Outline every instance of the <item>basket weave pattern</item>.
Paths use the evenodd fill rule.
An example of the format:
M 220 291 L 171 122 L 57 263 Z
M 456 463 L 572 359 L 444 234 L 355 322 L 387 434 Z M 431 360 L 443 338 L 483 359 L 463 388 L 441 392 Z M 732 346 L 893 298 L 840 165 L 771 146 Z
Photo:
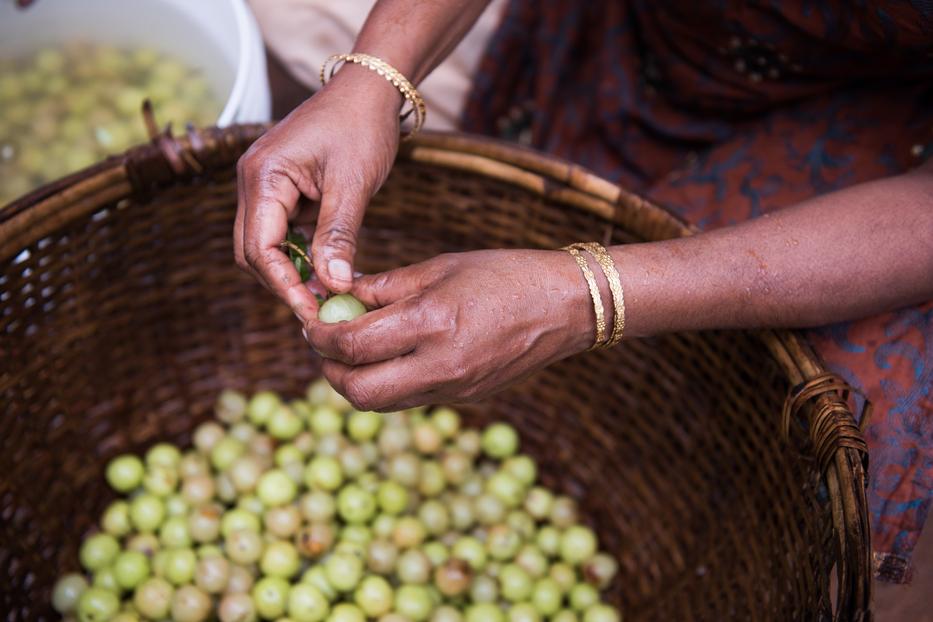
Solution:
M 222 387 L 300 393 L 315 373 L 317 362 L 304 343 L 291 313 L 234 266 L 230 238 L 236 204 L 234 163 L 262 128 L 245 126 L 197 133 L 182 141 L 160 140 L 53 185 L 0 210 L 0 606 L 7 620 L 49 619 L 48 593 L 59 573 L 76 567 L 77 545 L 111 497 L 101 477 L 105 461 L 119 452 L 139 451 L 159 439 L 186 443 L 193 426 L 210 416 L 214 398 Z M 834 562 L 840 572 L 838 619 L 867 619 L 869 575 L 864 478 L 859 452 L 842 446 L 823 475 L 805 425 L 794 423 L 788 440 L 781 435 L 781 410 L 790 387 L 823 371 L 794 334 L 726 332 L 685 334 L 627 342 L 620 347 L 570 358 L 484 403 L 463 407 L 473 426 L 504 416 L 520 428 L 526 449 L 540 460 L 545 482 L 576 497 L 622 568 L 610 596 L 630 620 L 829 620 L 829 575 Z M 360 243 L 360 268 L 368 273 L 419 261 L 440 253 L 485 248 L 556 248 L 579 239 L 624 243 L 685 235 L 691 232 L 670 215 L 577 168 L 521 149 L 464 137 L 426 134 L 405 148 L 390 178 L 369 207 Z

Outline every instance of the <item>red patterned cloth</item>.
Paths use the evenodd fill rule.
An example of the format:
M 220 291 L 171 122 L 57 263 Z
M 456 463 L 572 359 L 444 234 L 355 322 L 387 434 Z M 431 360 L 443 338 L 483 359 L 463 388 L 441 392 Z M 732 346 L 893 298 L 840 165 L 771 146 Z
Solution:
M 482 62 L 464 116 L 464 129 L 515 138 L 583 165 L 671 209 L 706 229 L 734 224 L 845 186 L 900 173 L 920 164 L 933 150 L 933 1 L 814 0 L 741 2 L 698 0 L 693 2 L 513 0 Z M 933 499 L 933 307 L 933 303 L 810 331 L 811 340 L 830 368 L 866 392 L 876 407 L 868 435 L 871 449 L 870 496 L 877 570 L 884 579 L 901 582 L 909 580 L 909 559 Z

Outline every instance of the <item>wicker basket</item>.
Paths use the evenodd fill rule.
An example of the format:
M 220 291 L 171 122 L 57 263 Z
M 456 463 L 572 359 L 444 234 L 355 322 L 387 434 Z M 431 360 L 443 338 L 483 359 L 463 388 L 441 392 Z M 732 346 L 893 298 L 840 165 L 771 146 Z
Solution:
M 293 317 L 233 263 L 230 239 L 236 202 L 234 163 L 263 127 L 202 130 L 177 141 L 163 134 L 149 144 L 44 188 L 0 211 L 0 607 L 9 621 L 53 618 L 48 592 L 58 573 L 76 567 L 76 547 L 111 497 L 103 482 L 102 465 L 117 452 L 140 450 L 158 439 L 186 442 L 192 426 L 210 416 L 214 397 L 223 386 L 298 394 L 315 374 L 317 363 L 300 337 Z M 578 498 L 606 544 L 622 565 L 610 597 L 630 620 L 848 620 L 869 618 L 870 564 L 862 444 L 840 385 L 830 380 L 798 336 L 781 332 L 723 332 L 676 335 L 633 341 L 615 349 L 572 357 L 486 403 L 463 407 L 473 424 L 504 416 L 520 426 L 527 449 L 543 463 L 544 481 Z M 405 147 L 390 178 L 369 208 L 361 240 L 361 269 L 374 272 L 429 258 L 439 253 L 489 247 L 555 247 L 584 238 L 623 243 L 688 235 L 690 230 L 669 214 L 572 165 L 497 142 L 452 135 L 425 135 Z M 830 598 L 830 577 L 835 569 L 839 590 Z

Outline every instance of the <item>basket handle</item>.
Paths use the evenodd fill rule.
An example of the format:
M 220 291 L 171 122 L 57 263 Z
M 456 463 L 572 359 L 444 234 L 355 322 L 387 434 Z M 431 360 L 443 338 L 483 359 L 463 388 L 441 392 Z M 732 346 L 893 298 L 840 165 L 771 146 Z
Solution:
M 795 385 L 789 391 L 782 413 L 782 429 L 786 439 L 792 422 L 799 416 L 807 423 L 809 434 L 829 495 L 836 549 L 835 575 L 837 580 L 835 621 L 871 622 L 871 546 L 866 491 L 867 485 L 868 447 L 862 432 L 870 419 L 872 408 L 870 401 L 859 391 L 834 374 L 828 373 L 817 362 L 817 357 L 799 335 L 789 332 L 779 337 L 773 334 L 772 350 L 783 363 Z M 857 425 L 847 400 L 853 392 L 865 398 Z
M 782 432 L 786 441 L 789 437 L 791 423 L 800 417 L 802 408 L 810 402 L 814 402 L 813 414 L 808 426 L 815 453 L 824 476 L 837 450 L 843 447 L 853 448 L 861 456 L 864 470 L 868 468 L 868 449 L 863 433 L 872 414 L 872 404 L 861 390 L 853 387 L 835 374 L 827 372 L 812 378 L 791 388 L 785 401 L 782 413 Z M 864 400 L 857 424 L 848 406 L 848 400 L 851 393 L 859 394 Z
M 120 159 L 134 196 L 144 197 L 153 187 L 174 182 L 178 180 L 196 177 L 217 168 L 229 167 L 268 128 L 270 124 L 241 124 L 223 128 L 198 128 L 188 123 L 183 136 L 174 136 L 171 123 L 167 123 L 161 130 L 156 120 L 154 110 L 150 101 L 146 98 L 141 109 L 142 120 L 150 140 L 149 144 L 131 148 Z M 162 158 L 151 158 L 151 146 L 158 148 Z

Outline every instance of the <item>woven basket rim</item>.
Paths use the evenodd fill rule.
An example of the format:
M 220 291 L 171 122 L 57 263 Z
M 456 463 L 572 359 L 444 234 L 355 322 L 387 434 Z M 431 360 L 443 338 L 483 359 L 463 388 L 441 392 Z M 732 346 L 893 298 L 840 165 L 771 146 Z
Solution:
M 241 153 L 270 126 L 255 124 L 221 128 L 189 129 L 185 136 L 173 137 L 168 129 L 146 143 L 41 187 L 0 208 L 0 262 L 7 261 L 18 252 L 53 232 L 58 226 L 123 199 L 143 197 L 159 187 L 193 177 L 206 170 L 233 166 Z M 602 216 L 610 226 L 621 226 L 648 241 L 693 235 L 698 230 L 669 211 L 627 191 L 582 166 L 505 141 L 460 133 L 424 132 L 401 146 L 398 158 L 489 176 L 521 187 L 548 199 Z M 839 447 L 826 473 L 836 533 L 838 590 L 836 620 L 853 619 L 869 614 L 871 571 L 867 505 L 865 498 L 861 459 L 852 448 Z M 827 374 L 824 366 L 799 332 L 788 330 L 767 330 L 753 331 L 785 372 L 792 388 Z

